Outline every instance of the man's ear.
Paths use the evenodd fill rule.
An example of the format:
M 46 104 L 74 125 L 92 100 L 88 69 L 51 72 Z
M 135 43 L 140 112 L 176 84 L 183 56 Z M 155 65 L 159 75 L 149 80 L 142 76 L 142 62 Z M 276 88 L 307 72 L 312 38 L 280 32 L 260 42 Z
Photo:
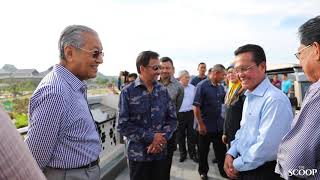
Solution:
M 140 75 L 143 71 L 144 72 L 145 69 L 141 64 L 139 68 L 140 70 Z
M 315 52 L 314 53 L 317 59 L 317 61 L 320 61 L 320 44 L 318 42 L 314 42 L 315 50 Z
M 267 63 L 263 62 L 259 64 L 259 69 L 260 67 L 262 71 L 263 69 L 265 73 L 266 71 L 266 64 Z
M 66 60 L 66 61 L 71 62 L 73 59 L 73 54 L 74 56 L 73 52 L 74 54 L 73 49 L 71 46 L 65 46 L 64 48 L 64 52 Z

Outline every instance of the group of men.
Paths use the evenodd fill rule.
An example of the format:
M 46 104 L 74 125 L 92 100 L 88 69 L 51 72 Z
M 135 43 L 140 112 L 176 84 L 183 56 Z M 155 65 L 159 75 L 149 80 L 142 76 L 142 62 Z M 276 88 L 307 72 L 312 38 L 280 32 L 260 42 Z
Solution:
M 271 83 L 275 86 L 280 89 L 287 95 L 290 93 L 292 85 L 292 83 L 290 79 L 288 79 L 288 75 L 285 73 L 283 74 L 282 75 L 282 81 L 278 79 L 278 74 L 273 75 L 273 77 Z
M 198 136 L 199 172 L 201 179 L 208 179 L 208 165 L 207 159 L 210 142 L 213 144 L 220 174 L 231 179 L 279 179 L 302 178 L 319 179 L 319 134 L 320 129 L 318 125 L 320 101 L 320 15 L 309 20 L 299 28 L 300 46 L 296 55 L 308 79 L 313 83 L 307 93 L 300 111 L 293 120 L 289 99 L 281 91 L 272 85 L 266 75 L 266 58 L 263 50 L 259 45 L 249 44 L 240 47 L 235 51 L 234 72 L 239 77 L 242 87 L 246 89 L 240 129 L 236 133 L 228 151 L 223 142 L 223 120 L 221 114 L 225 93 L 220 83 L 226 74 L 224 67 L 218 64 L 213 67 L 207 78 L 200 76 L 194 94 L 193 106 L 194 114 L 198 124 Z M 46 77 L 41 81 L 30 100 L 29 111 L 29 128 L 26 140 L 28 151 L 22 141 L 18 140 L 16 131 L 13 136 L 1 135 L 1 154 L 8 157 L 6 162 L 13 158 L 30 165 L 25 169 L 13 169 L 8 167 L 15 163 L 0 166 L 0 177 L 20 179 L 43 179 L 42 171 L 47 179 L 100 179 L 99 156 L 101 149 L 99 135 L 87 102 L 87 88 L 85 80 L 96 77 L 99 65 L 103 62 L 103 49 L 97 32 L 87 26 L 74 25 L 66 27 L 59 40 L 60 61 Z M 171 58 L 165 57 L 160 59 L 156 52 L 142 51 L 137 58 L 136 67 L 139 75 L 137 79 L 123 88 L 120 97 L 118 131 L 128 139 L 128 155 L 131 180 L 139 179 L 160 180 L 170 179 L 170 170 L 173 152 L 176 148 L 175 137 L 178 122 L 177 117 L 191 110 L 189 101 L 188 106 L 183 106 L 184 89 L 187 85 L 181 85 L 173 76 L 175 70 Z M 26 156 L 17 155 L 16 148 L 21 148 Z M 9 133 L 13 128 L 6 123 L 2 124 Z M 15 146 L 10 145 L 10 138 L 17 140 Z M 1 113 L 1 119 L 9 119 Z M 191 157 L 197 153 L 191 149 Z M 158 80 L 160 69 L 163 74 Z M 308 170 L 316 170 L 311 175 Z M 181 106 L 186 108 L 179 112 Z

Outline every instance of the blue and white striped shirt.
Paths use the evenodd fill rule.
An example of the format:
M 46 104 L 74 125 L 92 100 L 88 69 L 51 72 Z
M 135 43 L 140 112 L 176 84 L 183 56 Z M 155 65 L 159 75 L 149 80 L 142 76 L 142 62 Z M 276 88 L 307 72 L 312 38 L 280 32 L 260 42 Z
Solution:
M 276 172 L 286 179 L 291 179 L 290 175 L 295 175 L 301 178 L 310 179 L 320 179 L 320 131 L 320 79 L 319 81 L 310 86 L 309 90 L 307 92 L 303 103 L 301 109 L 295 118 L 292 124 L 291 129 L 283 139 L 279 147 L 279 150 L 277 156 L 277 161 Z M 315 174 L 311 174 L 312 169 L 317 172 Z
M 35 159 L 40 167 L 43 168 L 47 166 L 55 168 L 77 168 L 96 160 L 99 156 L 101 150 L 100 139 L 98 134 L 86 100 L 86 84 L 78 79 L 78 78 L 61 65 L 55 65 L 52 71 L 41 81 L 30 100 L 29 109 L 29 129 L 27 135 L 26 142 Z

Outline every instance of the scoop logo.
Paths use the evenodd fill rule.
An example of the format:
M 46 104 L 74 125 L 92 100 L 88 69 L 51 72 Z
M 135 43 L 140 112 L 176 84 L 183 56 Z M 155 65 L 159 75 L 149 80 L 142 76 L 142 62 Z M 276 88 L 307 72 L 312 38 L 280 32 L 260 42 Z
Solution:
M 305 168 L 300 166 L 299 169 L 292 169 L 288 170 L 288 176 L 315 176 L 315 174 L 316 174 L 318 170 L 316 169 L 303 169 Z

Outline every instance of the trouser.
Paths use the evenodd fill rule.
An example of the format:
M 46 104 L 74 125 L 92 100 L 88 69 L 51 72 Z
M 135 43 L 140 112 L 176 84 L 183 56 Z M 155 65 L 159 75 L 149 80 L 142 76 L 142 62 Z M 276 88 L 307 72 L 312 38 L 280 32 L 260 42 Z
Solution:
M 242 180 L 278 180 L 282 179 L 278 173 L 277 175 L 274 171 L 276 165 L 276 161 L 269 161 L 271 162 L 267 162 L 261 166 L 260 166 L 257 168 L 252 170 L 239 172 L 239 179 Z
M 165 170 L 163 167 L 166 165 L 167 161 L 166 159 L 162 160 L 146 161 L 142 162 L 134 161 L 129 160 L 130 178 L 130 180 L 164 180 L 165 178 Z
M 187 154 L 186 145 L 186 134 L 187 136 L 187 143 L 189 155 L 190 158 L 194 157 L 196 155 L 195 144 L 196 133 L 193 128 L 194 115 L 192 109 L 191 111 L 183 112 L 179 112 L 178 115 L 178 126 L 177 130 L 178 142 L 179 146 L 180 156 L 186 156 Z
M 208 155 L 210 148 L 210 143 L 212 142 L 213 144 L 215 156 L 218 162 L 218 168 L 221 176 L 226 177 L 223 166 L 224 166 L 224 162 L 226 151 L 226 147 L 224 143 L 222 141 L 222 132 L 220 133 L 209 133 L 209 132 L 205 135 L 198 135 L 199 137 L 199 166 L 198 170 L 199 174 L 207 174 L 209 169 L 208 160 Z
M 163 168 L 165 171 L 165 178 L 162 180 L 169 180 L 170 178 L 170 174 L 172 162 L 173 154 L 176 149 L 177 149 L 176 138 L 176 132 L 174 132 L 172 136 L 169 140 L 167 144 L 167 154 L 166 158 L 167 157 L 165 166 Z
M 100 169 L 99 165 L 97 165 L 87 168 L 67 169 L 60 169 L 48 167 L 45 167 L 43 172 L 47 179 L 48 180 L 96 180 L 100 179 Z

